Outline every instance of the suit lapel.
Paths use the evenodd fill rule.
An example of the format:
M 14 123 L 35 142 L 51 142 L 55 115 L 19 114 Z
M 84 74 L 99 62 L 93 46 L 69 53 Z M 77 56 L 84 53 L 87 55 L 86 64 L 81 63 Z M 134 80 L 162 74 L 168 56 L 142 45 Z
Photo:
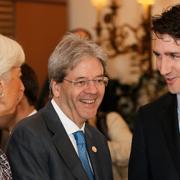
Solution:
M 44 112 L 45 112 L 44 117 L 47 126 L 52 133 L 53 131 L 52 140 L 59 154 L 64 161 L 67 167 L 69 167 L 69 171 L 72 172 L 72 173 L 76 179 L 82 180 L 88 180 L 87 176 L 83 168 L 80 160 L 64 128 L 59 118 L 51 104 L 52 103 L 48 103 Z
M 59 153 L 66 163 L 66 164 L 69 168 L 72 173 L 77 179 L 82 180 L 86 180 L 87 178 L 86 174 L 82 166 L 81 162 L 78 157 L 70 140 L 66 133 L 67 132 L 62 132 L 63 129 L 59 129 L 59 133 L 58 131 L 53 138 L 54 145 L 55 145 Z
M 98 155 L 98 149 L 95 148 L 97 148 L 97 143 L 93 137 L 92 138 L 92 134 L 90 130 L 87 126 L 86 124 L 85 130 L 85 134 L 86 138 L 87 146 L 88 151 L 91 163 L 94 173 L 95 177 L 96 180 L 102 180 L 101 174 L 102 174 L 100 166 L 100 161 Z M 97 150 L 97 152 L 95 151 Z
M 177 107 L 177 99 L 175 95 L 170 95 L 169 98 L 168 106 L 164 107 L 163 106 L 163 111 L 160 118 L 159 116 L 159 119 L 162 119 L 163 130 L 167 143 L 168 148 L 177 171 L 180 178 L 180 144 L 180 140 L 178 124 Z

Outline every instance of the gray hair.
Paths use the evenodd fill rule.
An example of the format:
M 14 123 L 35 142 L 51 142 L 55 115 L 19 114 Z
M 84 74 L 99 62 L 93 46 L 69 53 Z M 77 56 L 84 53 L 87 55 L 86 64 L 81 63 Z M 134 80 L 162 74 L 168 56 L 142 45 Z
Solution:
M 24 63 L 25 59 L 24 51 L 23 50 L 21 46 L 15 41 L 1 34 L 0 35 L 0 76 L 1 76 L 5 73 L 11 70 L 13 67 L 20 66 Z
M 59 83 L 63 81 L 64 77 L 67 75 L 68 71 L 73 69 L 82 59 L 82 57 L 93 57 L 97 58 L 101 62 L 105 72 L 105 65 L 107 60 L 107 56 L 103 49 L 94 42 L 90 40 L 88 40 L 72 33 L 68 33 L 59 43 L 51 55 L 49 59 L 48 68 L 48 72 L 49 80 L 54 80 Z

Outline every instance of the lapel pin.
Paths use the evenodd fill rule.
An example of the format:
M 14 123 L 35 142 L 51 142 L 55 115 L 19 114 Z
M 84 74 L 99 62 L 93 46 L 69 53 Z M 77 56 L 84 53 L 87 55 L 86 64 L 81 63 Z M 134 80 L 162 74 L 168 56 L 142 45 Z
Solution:
M 94 146 L 92 146 L 92 150 L 95 154 L 97 152 L 97 148 Z

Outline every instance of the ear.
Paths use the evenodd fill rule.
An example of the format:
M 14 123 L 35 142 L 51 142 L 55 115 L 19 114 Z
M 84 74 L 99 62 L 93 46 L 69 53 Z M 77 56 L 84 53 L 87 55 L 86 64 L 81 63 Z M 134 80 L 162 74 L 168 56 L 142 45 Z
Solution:
M 0 98 L 4 96 L 4 88 L 3 84 L 4 84 L 2 79 L 0 79 Z
M 57 81 L 51 80 L 51 83 L 52 93 L 54 97 L 59 97 L 60 95 L 61 88 L 61 84 L 56 82 Z

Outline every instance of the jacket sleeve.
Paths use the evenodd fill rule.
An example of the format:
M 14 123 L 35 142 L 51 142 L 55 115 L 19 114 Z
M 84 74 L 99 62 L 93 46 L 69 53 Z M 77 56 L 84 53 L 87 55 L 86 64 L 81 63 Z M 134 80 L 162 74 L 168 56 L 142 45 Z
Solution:
M 13 179 L 16 180 L 51 180 L 48 176 L 48 163 L 46 149 L 43 145 L 40 138 L 39 138 L 27 128 L 26 129 L 21 127 L 16 129 L 15 130 L 11 136 L 7 147 L 7 156 L 11 167 Z
M 149 173 L 148 162 L 147 150 L 145 138 L 144 124 L 146 120 L 145 119 L 145 115 L 143 118 L 141 111 L 141 109 L 138 113 L 134 130 L 133 135 L 132 145 L 130 157 L 129 166 L 129 176 L 128 174 L 129 180 L 150 180 L 151 178 Z

